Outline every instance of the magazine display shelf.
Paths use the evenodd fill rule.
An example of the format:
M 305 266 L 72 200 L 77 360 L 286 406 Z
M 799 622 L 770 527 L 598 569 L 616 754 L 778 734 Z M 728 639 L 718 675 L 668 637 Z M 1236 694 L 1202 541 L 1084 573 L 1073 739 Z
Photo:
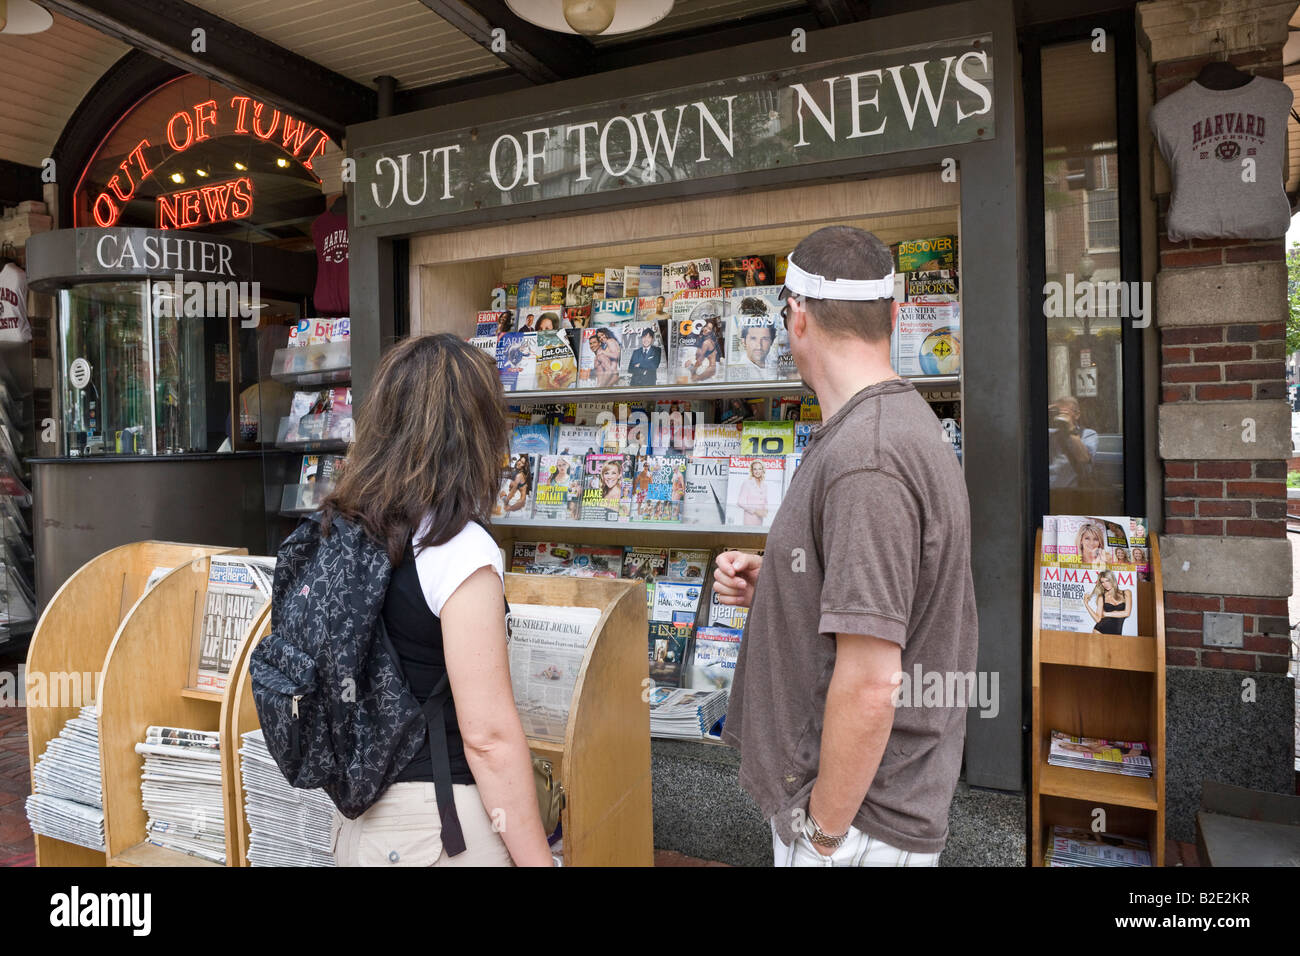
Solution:
M 108 652 L 122 624 L 138 609 L 148 577 L 154 568 L 183 566 L 212 554 L 244 554 L 246 550 L 157 541 L 142 541 L 112 549 L 90 560 L 68 579 L 51 598 L 37 623 L 27 655 L 26 674 L 93 674 L 95 700 L 103 700 L 99 685 Z M 33 768 L 49 743 L 78 712 L 78 706 L 48 706 L 48 702 L 28 701 L 27 712 L 30 763 Z M 105 866 L 105 853 L 39 834 L 35 836 L 37 866 Z
M 1105 831 L 1148 839 L 1153 866 L 1163 866 L 1165 839 L 1165 630 L 1162 575 L 1157 535 L 1149 534 L 1151 581 L 1137 583 L 1138 637 L 1055 631 L 1040 628 L 1040 591 L 1036 582 L 1033 600 L 1031 773 L 1031 866 L 1041 866 L 1053 824 L 1092 829 L 1096 808 L 1105 811 Z M 1048 765 L 1052 730 L 1078 735 L 1147 742 L 1151 753 L 1152 777 L 1146 778 Z M 1041 528 L 1035 543 L 1035 555 L 1041 555 Z M 1034 566 L 1035 582 L 1041 581 L 1038 558 Z
M 144 740 L 147 727 L 153 724 L 220 732 L 226 694 L 191 687 L 209 573 L 207 555 L 180 566 L 160 580 L 135 606 L 114 637 L 106 658 L 100 685 L 100 747 L 108 866 L 217 866 L 212 862 L 148 843 L 146 836 L 147 814 L 142 806 L 141 775 L 144 758 L 135 752 L 135 744 Z M 223 786 L 226 820 L 231 818 L 230 791 L 226 786 L 223 753 Z M 262 624 L 261 616 L 250 624 L 250 631 Z

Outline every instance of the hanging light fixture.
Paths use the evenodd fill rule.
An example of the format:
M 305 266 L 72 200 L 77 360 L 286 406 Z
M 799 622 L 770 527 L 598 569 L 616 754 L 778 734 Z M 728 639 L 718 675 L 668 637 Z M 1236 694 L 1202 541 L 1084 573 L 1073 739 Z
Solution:
M 8 35 L 23 35 L 39 33 L 49 29 L 53 24 L 52 15 L 45 9 L 30 0 L 0 0 L 0 33 Z
M 520 18 L 540 27 L 557 32 L 593 36 L 605 36 L 628 33 L 645 29 L 666 17 L 672 10 L 674 0 L 506 0 L 508 7 Z

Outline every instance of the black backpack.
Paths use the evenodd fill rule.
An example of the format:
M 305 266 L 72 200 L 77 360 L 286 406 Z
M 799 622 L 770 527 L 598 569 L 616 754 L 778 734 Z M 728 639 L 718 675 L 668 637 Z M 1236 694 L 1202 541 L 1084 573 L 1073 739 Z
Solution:
M 318 513 L 303 521 L 280 547 L 274 574 L 271 632 L 254 650 L 249 661 L 253 695 L 267 747 L 287 781 L 296 788 L 322 788 L 345 817 L 353 820 L 374 804 L 428 740 L 434 769 L 436 799 L 442 822 L 442 842 L 449 856 L 461 853 L 465 846 L 454 803 L 443 713 L 451 689 L 445 672 L 423 708 L 410 690 L 380 614 L 393 570 L 387 554 L 355 523 L 335 516 L 328 536 L 323 535 Z

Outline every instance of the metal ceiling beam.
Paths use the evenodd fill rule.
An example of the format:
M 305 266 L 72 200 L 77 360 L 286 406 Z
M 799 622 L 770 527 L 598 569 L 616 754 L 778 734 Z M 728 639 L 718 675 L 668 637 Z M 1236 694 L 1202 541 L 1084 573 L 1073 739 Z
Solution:
M 347 125 L 369 120 L 375 117 L 376 95 L 371 89 L 182 0 L 42 0 L 42 5 L 174 65 L 264 99 L 317 126 L 338 141 Z M 198 29 L 203 30 L 204 51 L 194 51 Z
M 527 22 L 514 14 L 503 0 L 420 0 L 426 7 L 481 46 L 493 53 L 511 68 L 536 85 L 589 74 L 596 47 L 580 36 L 549 31 Z M 505 51 L 493 50 L 492 30 L 496 28 L 505 30 Z
M 808 6 L 815 16 L 820 26 L 827 27 L 842 25 L 867 19 L 871 16 L 870 5 L 866 0 L 808 0 Z

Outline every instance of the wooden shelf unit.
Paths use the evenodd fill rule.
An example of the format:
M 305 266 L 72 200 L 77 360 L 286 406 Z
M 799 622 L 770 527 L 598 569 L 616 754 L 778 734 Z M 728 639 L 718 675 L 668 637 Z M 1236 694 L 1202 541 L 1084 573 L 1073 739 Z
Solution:
M 100 744 L 108 866 L 200 866 L 216 864 L 149 844 L 146 834 L 147 814 L 142 805 L 141 776 L 144 758 L 134 750 L 151 724 L 221 732 L 232 680 L 221 694 L 190 686 L 209 575 L 209 559 L 205 555 L 173 570 L 142 598 L 118 631 L 107 654 L 100 684 Z M 228 743 L 223 733 L 222 750 L 223 824 L 227 826 L 234 813 L 233 790 L 227 782 L 230 773 Z M 250 633 L 269 621 L 269 607 L 250 624 Z
M 88 561 L 58 589 L 46 606 L 36 626 L 28 651 L 25 673 L 93 675 L 91 688 L 82 693 L 101 701 L 100 683 L 108 652 L 120 627 L 137 607 L 150 574 L 157 567 L 178 567 L 213 554 L 244 554 L 247 550 L 160 541 L 143 541 L 116 547 Z M 28 700 L 27 713 L 30 763 L 32 767 L 79 709 L 76 705 L 52 706 L 59 702 Z M 37 866 L 105 866 L 105 853 L 39 834 L 35 836 Z
M 1053 631 L 1040 628 L 1041 528 L 1035 540 L 1032 647 L 1031 832 L 1031 866 L 1041 866 L 1053 824 L 1091 829 L 1096 807 L 1106 811 L 1106 832 L 1147 838 L 1154 866 L 1164 866 L 1165 830 L 1165 630 L 1162 575 L 1157 535 L 1149 534 L 1151 581 L 1137 583 L 1139 637 Z M 1047 765 L 1052 730 L 1077 735 L 1148 742 L 1153 766 L 1153 777 L 1145 778 Z
M 642 693 L 648 670 L 644 589 L 638 581 L 506 574 L 506 597 L 513 604 L 599 607 L 602 613 L 586 652 L 576 684 L 563 742 L 529 738 L 530 750 L 552 762 L 554 775 L 567 793 L 562 817 L 566 866 L 653 866 L 649 706 Z M 227 817 L 228 857 L 233 865 L 248 866 L 248 829 L 238 752 L 242 734 L 258 727 L 248 665 L 252 651 L 269 630 L 269 615 L 251 631 L 236 665 L 221 720 L 223 754 L 228 754 L 231 815 Z

